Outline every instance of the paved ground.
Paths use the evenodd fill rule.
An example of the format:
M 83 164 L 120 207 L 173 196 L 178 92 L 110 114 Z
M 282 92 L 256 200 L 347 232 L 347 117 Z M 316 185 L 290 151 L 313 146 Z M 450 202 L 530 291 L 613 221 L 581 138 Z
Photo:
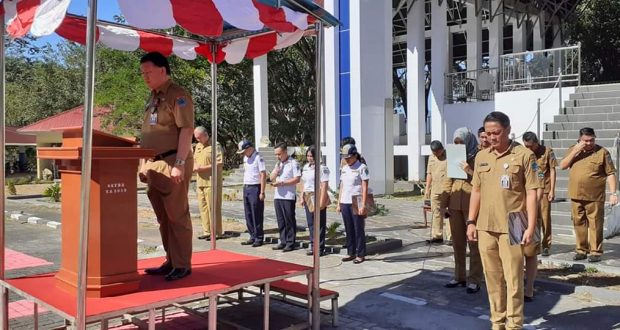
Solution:
M 402 249 L 379 255 L 369 256 L 368 261 L 360 265 L 342 263 L 339 255 L 331 255 L 321 258 L 321 286 L 340 292 L 341 329 L 480 329 L 488 327 L 488 302 L 484 291 L 474 295 L 465 294 L 464 289 L 447 289 L 442 286 L 451 278 L 452 252 L 449 246 L 426 246 L 423 241 L 429 236 L 429 229 L 422 226 L 421 202 L 409 198 L 378 199 L 389 211 L 388 215 L 369 218 L 366 230 L 371 234 L 379 237 L 403 239 L 404 245 Z M 542 281 L 537 284 L 536 301 L 526 306 L 526 321 L 529 328 L 552 329 L 609 329 L 620 328 L 620 300 L 616 292 L 594 295 L 569 285 L 560 285 Z M 40 224 L 36 225 L 7 219 L 7 247 L 24 258 L 24 265 L 32 267 L 10 270 L 6 274 L 11 277 L 47 272 L 58 268 L 60 259 L 60 231 Z M 150 212 L 147 199 L 142 193 L 139 198 L 140 209 L 139 232 L 141 257 L 161 255 L 161 251 L 150 248 L 160 244 L 156 223 Z M 312 260 L 302 250 L 286 254 L 272 251 L 270 247 L 250 248 L 240 246 L 241 237 L 218 241 L 219 248 L 292 262 L 310 265 Z M 251 329 L 260 328 L 262 306 L 259 300 L 245 305 L 221 308 L 220 319 L 233 321 Z M 59 221 L 59 207 L 36 198 L 7 201 L 7 210 L 14 212 L 22 211 L 47 219 Z M 305 310 L 275 302 L 271 317 L 277 329 L 305 320 Z M 12 310 L 11 329 L 32 329 L 32 322 L 27 304 L 19 296 L 11 295 Z M 167 319 L 165 329 L 204 329 L 205 325 L 195 316 L 172 312 L 175 320 Z M 568 262 L 573 245 L 572 237 L 558 236 L 554 238 L 554 256 L 546 261 Z M 613 271 L 617 270 L 620 253 L 620 238 L 605 242 L 606 258 L 604 264 L 596 266 Z M 224 218 L 242 219 L 242 205 L 238 202 L 224 202 Z M 45 329 L 62 325 L 62 320 L 48 312 L 41 317 L 40 324 Z M 271 226 L 276 225 L 272 206 L 266 206 L 266 222 Z M 194 250 L 207 250 L 207 242 L 194 240 Z M 328 221 L 340 221 L 339 215 L 329 212 Z M 329 317 L 324 316 L 322 328 L 330 329 Z M 298 209 L 298 224 L 305 222 L 302 212 Z M 191 212 L 197 216 L 197 208 L 193 198 Z M 195 233 L 199 231 L 199 221 L 194 221 Z

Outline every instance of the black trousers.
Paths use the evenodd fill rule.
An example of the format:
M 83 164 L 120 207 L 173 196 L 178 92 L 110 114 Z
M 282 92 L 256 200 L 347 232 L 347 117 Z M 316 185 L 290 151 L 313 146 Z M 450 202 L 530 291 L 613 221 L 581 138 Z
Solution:
M 320 251 L 323 251 L 325 248 L 326 224 L 326 209 L 322 209 L 324 210 L 320 210 L 319 228 L 320 234 L 319 241 Z M 314 213 L 309 212 L 308 206 L 305 204 L 305 211 L 306 215 L 310 238 L 311 243 L 314 244 Z
M 354 214 L 353 211 L 352 204 L 342 204 L 341 202 L 340 207 L 342 216 L 345 227 L 348 256 L 365 257 L 366 253 L 365 228 L 365 218 Z
M 244 185 L 243 194 L 244 207 L 246 223 L 250 236 L 251 241 L 262 242 L 264 238 L 263 226 L 264 218 L 264 201 L 261 201 L 259 197 L 260 193 L 260 185 Z
M 296 200 L 291 200 L 275 199 L 274 202 L 279 233 L 280 241 L 280 245 L 287 247 L 294 248 L 296 236 L 296 230 L 295 207 Z

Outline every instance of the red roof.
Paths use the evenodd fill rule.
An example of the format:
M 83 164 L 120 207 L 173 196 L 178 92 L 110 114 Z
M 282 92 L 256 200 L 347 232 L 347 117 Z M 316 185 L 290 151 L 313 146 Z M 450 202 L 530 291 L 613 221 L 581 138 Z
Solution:
M 18 127 L 5 127 L 5 139 L 6 145 L 36 145 L 36 137 L 31 135 L 26 135 L 18 133 Z
M 23 127 L 17 131 L 21 133 L 29 133 L 46 132 L 66 128 L 83 127 L 83 112 L 84 106 L 82 105 L 66 111 L 65 111 Z M 102 125 L 101 120 L 104 115 L 112 111 L 107 107 L 96 107 L 94 110 L 93 129 L 101 130 Z

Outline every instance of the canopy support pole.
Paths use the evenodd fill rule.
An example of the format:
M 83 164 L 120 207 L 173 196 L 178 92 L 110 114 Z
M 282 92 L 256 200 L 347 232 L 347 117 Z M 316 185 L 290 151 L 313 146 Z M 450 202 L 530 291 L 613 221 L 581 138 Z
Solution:
M 219 189 L 217 154 L 218 121 L 217 112 L 217 65 L 216 61 L 217 49 L 217 43 L 213 42 L 211 45 L 212 58 L 211 67 L 211 130 L 212 134 L 210 139 L 211 149 L 211 188 L 210 215 L 211 219 L 210 223 L 211 241 L 211 249 L 216 251 L 216 237 L 217 230 L 216 226 L 217 222 L 216 220 L 218 204 L 217 204 Z
M 315 23 L 316 38 L 315 61 L 316 95 L 315 128 L 314 146 L 316 151 L 314 171 L 315 172 L 314 183 L 314 211 L 313 224 L 314 222 L 312 247 L 313 255 L 312 296 L 312 329 L 316 330 L 320 329 L 320 231 L 321 195 L 320 186 L 321 164 L 322 160 L 321 149 L 321 114 L 323 107 L 323 84 L 324 52 L 323 25 L 321 21 Z
M 5 281 L 5 192 L 4 188 L 5 184 L 5 125 L 6 112 L 5 95 L 6 91 L 5 86 L 6 79 L 5 70 L 5 29 L 4 14 L 0 20 L 0 34 L 2 38 L 0 45 L 0 144 L 2 147 L 0 154 L 1 173 L 0 178 L 0 203 L 0 281 Z M 0 328 L 4 329 L 8 329 L 9 320 L 8 319 L 8 290 L 3 284 L 0 288 Z
M 95 70 L 96 40 L 97 4 L 97 0 L 89 0 L 89 9 L 87 19 L 86 60 L 85 95 L 84 101 L 85 105 L 83 115 L 83 128 L 81 178 L 80 193 L 81 197 L 80 212 L 80 231 L 78 263 L 77 304 L 76 326 L 78 330 L 84 330 L 86 326 L 87 271 L 88 256 L 90 195 L 90 187 L 92 163 L 92 142 L 93 120 L 94 96 Z

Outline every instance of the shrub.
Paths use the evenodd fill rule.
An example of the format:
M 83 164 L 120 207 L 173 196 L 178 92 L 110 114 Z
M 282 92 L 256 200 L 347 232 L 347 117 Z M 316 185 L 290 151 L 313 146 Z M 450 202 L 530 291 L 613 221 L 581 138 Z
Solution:
M 49 198 L 51 202 L 60 202 L 61 198 L 61 187 L 59 183 L 55 183 L 47 187 L 43 193 L 44 196 Z
M 17 193 L 15 184 L 14 180 L 7 180 L 7 182 L 6 182 L 9 195 L 16 195 Z

